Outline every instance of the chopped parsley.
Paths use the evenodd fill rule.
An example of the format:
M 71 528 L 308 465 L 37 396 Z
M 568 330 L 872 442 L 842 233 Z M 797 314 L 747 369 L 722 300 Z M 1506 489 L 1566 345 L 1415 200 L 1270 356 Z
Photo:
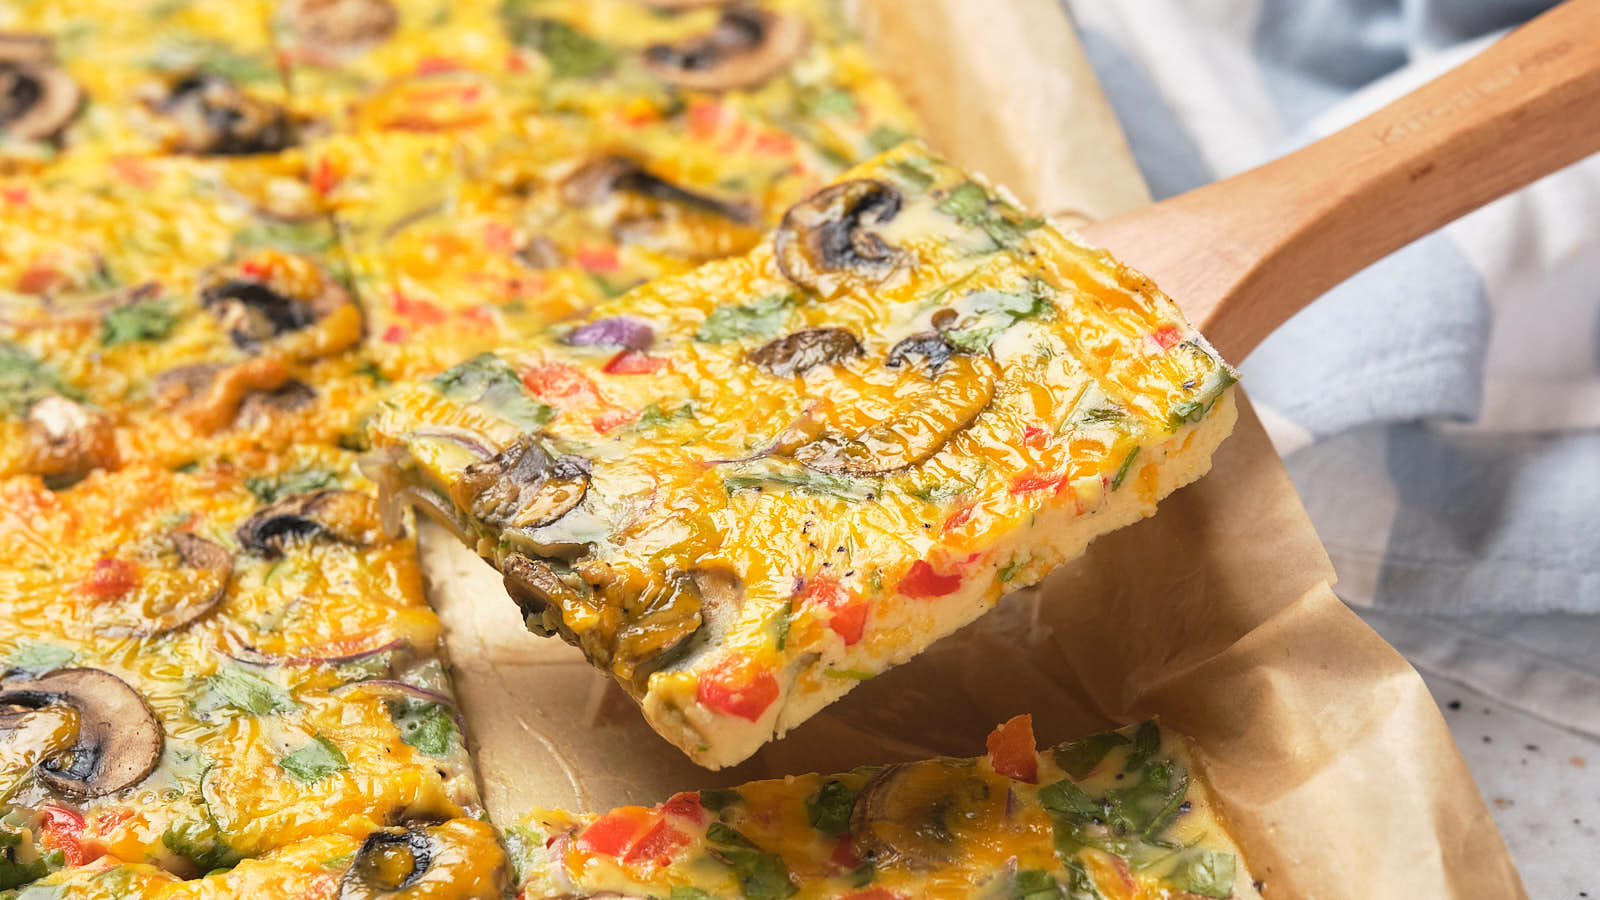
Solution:
M 538 51 L 550 64 L 552 76 L 556 78 L 585 78 L 604 74 L 614 68 L 618 59 L 617 50 L 591 37 L 567 23 L 558 20 L 528 15 L 529 4 L 523 0 L 509 0 L 502 7 L 501 14 L 512 42 Z
M 1019 321 L 1051 314 L 1055 311 L 1042 284 L 1032 281 L 1026 291 L 976 291 L 963 298 L 960 305 L 965 310 L 957 326 L 945 332 L 943 336 L 947 343 L 972 353 L 987 352 L 998 336 Z
M 993 243 L 996 250 L 1013 246 L 1019 242 L 1025 234 L 1043 224 L 1042 218 L 1025 216 L 1021 211 L 994 196 L 976 181 L 966 181 L 952 189 L 936 207 L 939 211 L 952 216 L 963 225 L 983 231 Z
M 113 308 L 102 320 L 100 342 L 104 347 L 138 341 L 156 341 L 166 338 L 176 326 L 178 319 L 177 314 L 169 302 L 159 299 L 152 299 Z
M 806 800 L 808 817 L 812 827 L 825 834 L 835 837 L 849 830 L 851 813 L 856 799 L 855 794 L 846 785 L 836 780 L 829 780 L 821 786 L 818 792 Z
M 706 839 L 711 846 L 711 855 L 732 870 L 746 900 L 781 900 L 796 893 L 799 889 L 790 881 L 786 865 L 780 856 L 762 851 L 760 847 L 736 830 L 720 822 L 713 822 L 707 830 Z
M 257 716 L 269 715 L 294 710 L 297 705 L 290 695 L 280 686 L 242 668 L 227 667 L 204 679 L 204 684 L 210 690 L 196 701 L 196 710 L 203 711 L 224 707 L 236 709 Z
M 273 476 L 252 476 L 245 479 L 245 487 L 262 503 L 271 504 L 290 496 L 337 486 L 340 478 L 330 471 L 313 468 L 307 468 Z
M 480 403 L 518 427 L 531 432 L 548 422 L 556 415 L 553 408 L 533 398 L 525 389 L 520 379 L 508 363 L 491 353 L 483 353 L 435 376 L 431 382 L 445 397 L 470 403 Z
M 713 310 L 696 331 L 695 340 L 705 343 L 720 343 L 744 337 L 766 337 L 774 333 L 780 326 L 785 315 L 794 302 L 792 294 L 772 294 L 742 305 L 722 305 Z
M 54 367 L 36 358 L 23 349 L 5 341 L 0 341 L 0 416 L 18 416 L 35 402 L 48 396 L 59 395 L 75 400 L 83 400 L 83 394 L 62 381 Z

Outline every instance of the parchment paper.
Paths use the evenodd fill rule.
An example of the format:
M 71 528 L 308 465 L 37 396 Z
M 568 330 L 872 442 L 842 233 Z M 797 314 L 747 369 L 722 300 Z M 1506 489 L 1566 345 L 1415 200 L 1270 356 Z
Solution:
M 493 818 L 506 825 L 537 805 L 596 811 L 623 803 L 655 803 L 680 790 L 940 754 L 978 755 L 991 726 L 1018 712 L 1032 712 L 1041 745 L 1153 715 L 1197 740 L 1201 761 L 1267 898 L 1525 898 L 1513 864 L 1434 703 L 1416 672 L 1333 595 L 1331 565 L 1256 417 L 1244 403 L 1236 433 L 1223 445 L 1210 475 L 1166 500 L 1155 517 L 1096 541 L 1086 556 L 911 662 L 867 683 L 737 769 L 702 771 L 646 727 L 631 701 L 569 646 L 526 633 L 496 574 L 438 528 L 423 527 L 424 559 L 434 600 L 445 620 L 457 685 Z M 1146 202 L 1146 193 L 1068 23 L 1052 0 L 863 0 L 858 17 L 877 55 L 925 116 L 934 145 L 960 164 L 988 173 L 1038 209 L 1103 217 Z

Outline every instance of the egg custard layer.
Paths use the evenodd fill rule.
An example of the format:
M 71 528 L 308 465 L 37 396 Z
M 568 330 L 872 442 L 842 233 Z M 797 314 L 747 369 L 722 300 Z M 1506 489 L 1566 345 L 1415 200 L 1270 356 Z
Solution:
M 571 641 L 640 702 L 652 728 L 708 767 L 734 764 L 852 688 L 976 618 L 1007 591 L 1034 583 L 1098 535 L 1152 513 L 1158 499 L 1201 475 L 1234 421 L 1231 371 L 1149 280 L 1020 209 L 1003 194 L 910 144 L 881 155 L 789 209 L 777 230 L 748 254 L 645 285 L 533 340 L 482 355 L 395 394 L 372 421 L 373 471 L 392 502 L 414 502 L 440 518 L 502 572 L 531 629 Z
M 506 832 L 521 891 L 526 900 L 647 896 L 684 900 L 780 900 L 904 900 L 908 898 L 1027 898 L 1031 900 L 1250 898 L 1259 897 L 1182 738 L 1151 721 L 1036 751 L 1030 719 L 1019 715 L 990 734 L 987 755 L 976 759 L 944 758 L 863 768 L 832 776 L 806 775 L 680 794 L 655 807 L 623 807 L 595 816 L 540 809 Z

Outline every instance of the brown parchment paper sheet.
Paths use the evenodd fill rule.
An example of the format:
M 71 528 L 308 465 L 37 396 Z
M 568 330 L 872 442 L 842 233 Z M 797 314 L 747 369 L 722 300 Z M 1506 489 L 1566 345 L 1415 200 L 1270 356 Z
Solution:
M 1332 594 L 1333 570 L 1259 422 L 1245 403 L 1236 432 L 1219 451 L 1212 474 L 1167 499 L 1155 517 L 1096 541 L 1087 555 L 902 667 L 871 681 L 738 768 L 712 773 L 698 768 L 646 727 L 631 701 L 567 645 L 527 634 L 495 573 L 441 530 L 423 526 L 424 559 L 432 595 L 446 623 L 449 652 L 491 814 L 503 826 L 539 805 L 596 811 L 622 803 L 657 803 L 676 791 L 942 754 L 977 756 L 992 725 L 1016 713 L 1031 712 L 1042 745 L 1154 715 L 1197 740 L 1200 759 L 1267 898 L 1519 898 L 1525 895 L 1509 855 L 1430 695 L 1414 670 Z M 985 172 L 1034 206 L 1062 215 L 1106 216 L 1145 203 L 1148 197 L 1071 27 L 1052 0 L 864 0 L 857 16 L 876 54 L 924 114 L 934 145 L 960 164 Z

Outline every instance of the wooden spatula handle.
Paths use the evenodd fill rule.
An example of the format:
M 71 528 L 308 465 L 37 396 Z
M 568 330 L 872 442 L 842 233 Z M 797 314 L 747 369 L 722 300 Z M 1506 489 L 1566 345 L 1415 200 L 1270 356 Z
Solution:
M 1600 0 L 1569 0 L 1500 40 L 1469 62 L 1349 127 L 1269 164 L 1083 230 L 1087 237 L 1153 277 L 1228 358 L 1238 360 L 1287 319 L 1326 290 L 1389 253 L 1488 202 L 1600 149 Z

